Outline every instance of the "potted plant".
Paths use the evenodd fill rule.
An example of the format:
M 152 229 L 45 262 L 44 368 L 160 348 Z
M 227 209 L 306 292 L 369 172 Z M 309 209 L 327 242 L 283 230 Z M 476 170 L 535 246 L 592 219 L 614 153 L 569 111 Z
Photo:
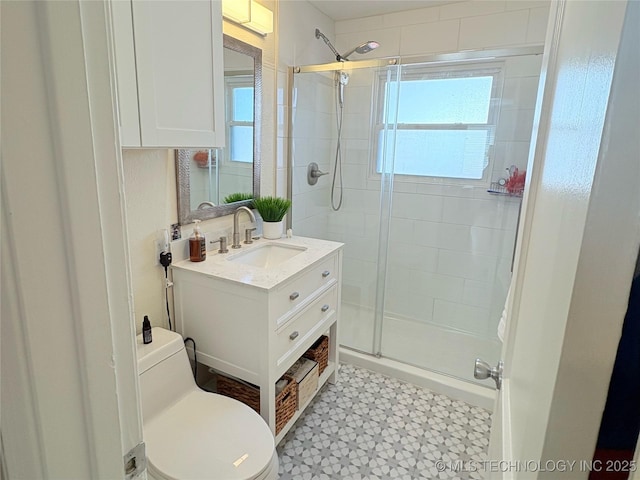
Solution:
M 263 220 L 263 237 L 269 239 L 277 239 L 282 236 L 283 228 L 283 219 L 291 205 L 291 201 L 286 198 L 266 196 L 254 199 L 253 202 L 254 207 L 259 213 Z

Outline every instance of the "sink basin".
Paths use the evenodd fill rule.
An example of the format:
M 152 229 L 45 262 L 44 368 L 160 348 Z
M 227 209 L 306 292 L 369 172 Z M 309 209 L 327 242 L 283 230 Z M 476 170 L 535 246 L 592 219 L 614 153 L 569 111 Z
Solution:
M 302 247 L 272 243 L 268 243 L 254 248 L 250 250 L 228 257 L 228 260 L 235 263 L 249 265 L 266 269 L 275 267 L 305 251 L 306 247 Z

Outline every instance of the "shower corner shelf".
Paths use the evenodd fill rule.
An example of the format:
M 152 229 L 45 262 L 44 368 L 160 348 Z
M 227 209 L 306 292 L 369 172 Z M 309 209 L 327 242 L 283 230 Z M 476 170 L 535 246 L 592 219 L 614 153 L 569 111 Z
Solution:
M 501 185 L 497 182 L 492 182 L 487 192 L 493 195 L 506 196 L 518 198 L 522 198 L 523 194 L 523 190 L 520 190 L 512 192 L 508 190 L 506 186 Z

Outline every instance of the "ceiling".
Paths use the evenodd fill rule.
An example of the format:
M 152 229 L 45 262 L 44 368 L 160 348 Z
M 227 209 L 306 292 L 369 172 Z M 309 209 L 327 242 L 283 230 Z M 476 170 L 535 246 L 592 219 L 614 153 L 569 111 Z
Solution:
M 366 17 L 370 16 L 397 12 L 459 2 L 460 0 L 308 0 L 312 5 L 335 21 Z

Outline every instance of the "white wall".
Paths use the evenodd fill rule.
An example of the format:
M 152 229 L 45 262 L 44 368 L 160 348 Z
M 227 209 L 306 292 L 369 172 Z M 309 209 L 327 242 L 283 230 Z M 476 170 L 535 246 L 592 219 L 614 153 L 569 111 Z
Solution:
M 123 150 L 126 213 L 129 238 L 130 262 L 134 300 L 134 315 L 137 333 L 141 331 L 143 316 L 148 315 L 153 325 L 167 327 L 164 297 L 164 271 L 156 258 L 155 242 L 159 230 L 168 229 L 170 225 L 177 222 L 177 202 L 173 150 L 140 149 L 140 150 Z

